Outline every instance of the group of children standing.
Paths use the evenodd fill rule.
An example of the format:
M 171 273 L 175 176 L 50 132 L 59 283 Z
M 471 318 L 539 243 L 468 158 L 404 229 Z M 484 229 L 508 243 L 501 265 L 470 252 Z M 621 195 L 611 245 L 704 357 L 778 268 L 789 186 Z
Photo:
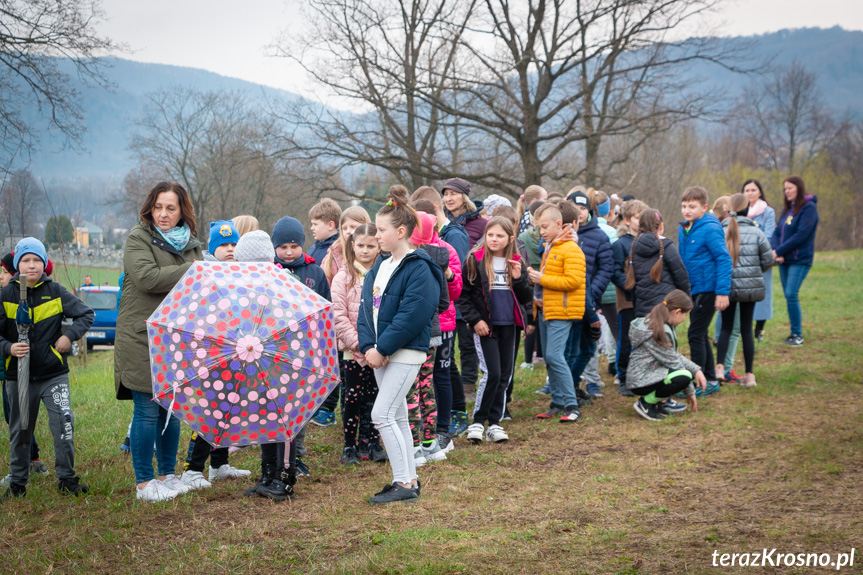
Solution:
M 453 439 L 465 433 L 470 441 L 504 442 L 510 438 L 501 424 L 508 419 L 520 340 L 525 339 L 525 369 L 545 361 L 550 407 L 536 417 L 570 423 L 581 419 L 581 409 L 603 395 L 597 361 L 603 348 L 622 395 L 638 397 L 634 407 L 639 416 L 655 421 L 687 408 L 672 397 L 682 394 L 695 412 L 697 397 L 716 392 L 726 375 L 723 362 L 715 365 L 708 328 L 717 310 L 723 314 L 717 352 L 724 359 L 737 313 L 747 369 L 740 384 L 754 387 L 752 326 L 755 305 L 767 295 L 766 275 L 775 259 L 769 241 L 757 223 L 746 216 L 751 202 L 743 193 L 720 199 L 709 214 L 707 190 L 696 186 L 683 193 L 677 245 L 666 237 L 662 214 L 640 201 L 576 187 L 565 197 L 530 185 L 515 210 L 503 197 L 484 204 L 470 199 L 470 183 L 456 177 L 446 182 L 442 193 L 424 186 L 410 196 L 404 186 L 392 186 L 374 222 L 362 207 L 341 208 L 332 200 L 323 200 L 309 212 L 315 245 L 304 254 L 305 233 L 300 221 L 287 216 L 277 221 L 269 237 L 250 216 L 211 223 L 209 249 L 203 258 L 224 261 L 271 261 L 287 270 L 315 292 L 333 302 L 342 383 L 312 419 L 318 425 L 332 424 L 341 397 L 344 445 L 340 462 L 351 465 L 367 460 L 391 463 L 394 480 L 369 499 L 372 504 L 416 499 L 422 492 L 416 467 L 442 459 L 454 448 Z M 265 444 L 261 450 L 261 476 L 246 493 L 281 501 L 292 498 L 297 477 L 311 473 L 305 463 L 305 429 L 289 444 Z M 249 476 L 228 463 L 229 452 L 192 437 L 185 474 L 137 497 L 151 501 L 165 500 L 192 489 L 208 487 L 214 479 Z M 30 438 L 17 428 L 13 432 L 13 487 L 26 485 Z M 7 357 L 21 357 L 13 316 L 0 316 L 0 351 Z M 86 331 L 93 313 L 73 303 L 57 288 L 62 313 L 75 318 L 74 333 Z M 691 360 L 678 353 L 676 327 L 688 317 Z M 468 414 L 463 385 L 475 383 L 479 369 L 483 374 L 472 415 Z M 65 461 L 61 489 L 81 493 L 69 460 Z M 64 342 L 58 339 L 51 352 L 62 359 L 50 377 L 65 378 Z M 46 282 L 36 265 L 25 274 L 32 290 Z M 18 300 L 15 285 L 3 289 L 4 310 Z M 37 249 L 20 249 L 16 259 L 46 260 Z M 207 456 L 211 461 L 209 481 L 202 476 Z M 463 368 L 453 360 L 457 339 Z

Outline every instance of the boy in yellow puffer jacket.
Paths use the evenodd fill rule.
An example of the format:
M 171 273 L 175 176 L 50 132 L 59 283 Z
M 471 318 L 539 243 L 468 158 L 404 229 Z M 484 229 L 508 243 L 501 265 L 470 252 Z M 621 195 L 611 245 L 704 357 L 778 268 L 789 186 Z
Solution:
M 586 268 L 584 255 L 574 238 L 571 224 L 563 225 L 562 215 L 558 207 L 552 204 L 545 204 L 538 209 L 535 215 L 540 232 L 547 244 L 543 257 L 541 271 L 528 269 L 530 280 L 542 288 L 541 306 L 543 318 L 539 321 L 552 399 L 551 408 L 537 417 L 543 419 L 549 419 L 561 415 L 559 422 L 574 422 L 580 418 L 572 375 L 564 355 L 571 329 L 580 329 L 585 309 L 585 280 Z

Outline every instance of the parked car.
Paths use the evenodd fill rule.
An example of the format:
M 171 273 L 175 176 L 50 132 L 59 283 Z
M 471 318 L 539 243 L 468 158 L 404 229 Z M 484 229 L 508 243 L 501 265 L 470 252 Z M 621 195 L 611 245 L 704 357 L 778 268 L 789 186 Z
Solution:
M 115 340 L 118 304 L 120 288 L 116 286 L 82 286 L 79 290 L 79 298 L 95 312 L 95 319 L 87 334 L 87 346 L 90 350 L 95 345 L 113 345 Z

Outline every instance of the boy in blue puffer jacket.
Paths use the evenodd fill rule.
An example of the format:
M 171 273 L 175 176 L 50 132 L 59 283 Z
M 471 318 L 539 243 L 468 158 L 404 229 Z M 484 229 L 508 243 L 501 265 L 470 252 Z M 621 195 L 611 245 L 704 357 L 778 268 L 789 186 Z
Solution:
M 691 313 L 688 334 L 692 361 L 702 367 L 707 381 L 706 390 L 696 395 L 707 395 L 720 389 L 716 379 L 713 352 L 708 334 L 708 329 L 715 312 L 724 310 L 728 306 L 733 264 L 725 240 L 724 231 L 719 221 L 714 215 L 707 213 L 709 199 L 707 190 L 698 186 L 685 189 L 682 199 L 681 210 L 685 221 L 681 223 L 678 234 L 679 250 L 690 279 L 694 307 Z
M 568 200 L 574 203 L 579 212 L 578 227 L 578 243 L 585 255 L 587 277 L 591 278 L 590 285 L 591 296 L 597 310 L 599 310 L 604 293 L 611 281 L 614 271 L 614 261 L 611 243 L 607 234 L 599 227 L 597 215 L 591 211 L 589 197 L 577 187 L 568 195 Z M 598 354 L 596 341 L 589 340 L 592 348 L 592 354 L 583 371 L 586 391 L 591 397 L 602 397 L 601 387 L 602 383 L 598 370 Z M 582 345 L 582 352 L 586 351 Z M 575 384 L 578 388 L 578 379 Z

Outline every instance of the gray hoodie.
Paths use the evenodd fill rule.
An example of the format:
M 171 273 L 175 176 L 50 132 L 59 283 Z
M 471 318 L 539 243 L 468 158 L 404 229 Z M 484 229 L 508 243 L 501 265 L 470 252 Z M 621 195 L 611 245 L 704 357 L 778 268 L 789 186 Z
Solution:
M 637 318 L 632 323 L 630 329 L 630 338 L 632 346 L 632 351 L 629 362 L 626 385 L 628 389 L 641 388 L 663 381 L 670 372 L 683 369 L 687 370 L 694 374 L 702 368 L 694 363 L 677 351 L 677 337 L 674 329 L 668 323 L 664 327 L 665 334 L 671 346 L 663 346 L 656 341 L 647 318 Z M 694 386 L 691 382 L 685 391 L 687 396 L 695 394 Z

